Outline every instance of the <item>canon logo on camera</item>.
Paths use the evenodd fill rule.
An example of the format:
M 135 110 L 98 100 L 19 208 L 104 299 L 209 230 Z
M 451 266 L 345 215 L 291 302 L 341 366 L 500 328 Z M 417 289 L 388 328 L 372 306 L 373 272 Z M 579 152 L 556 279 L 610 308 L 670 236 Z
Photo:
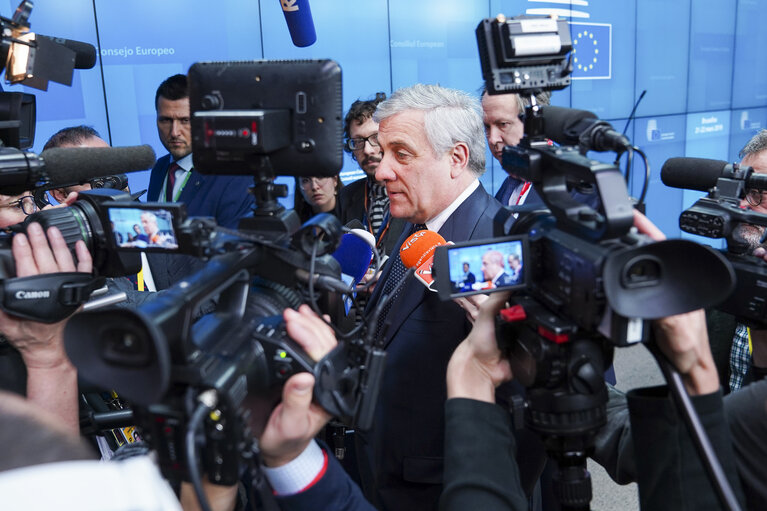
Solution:
M 25 300 L 45 298 L 50 298 L 50 291 L 46 290 L 42 291 L 28 291 L 20 290 L 15 293 L 15 299 Z

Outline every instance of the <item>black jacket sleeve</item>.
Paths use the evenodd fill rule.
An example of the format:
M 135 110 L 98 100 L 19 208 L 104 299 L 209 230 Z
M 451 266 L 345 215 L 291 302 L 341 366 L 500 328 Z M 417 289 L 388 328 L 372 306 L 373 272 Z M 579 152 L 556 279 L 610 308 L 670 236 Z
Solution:
M 455 510 L 480 509 L 484 511 L 501 510 L 527 510 L 527 503 L 520 482 L 518 465 L 515 460 L 516 448 L 509 415 L 504 409 L 496 405 L 469 399 L 452 398 L 446 401 L 446 419 L 444 487 L 440 502 L 440 510 Z

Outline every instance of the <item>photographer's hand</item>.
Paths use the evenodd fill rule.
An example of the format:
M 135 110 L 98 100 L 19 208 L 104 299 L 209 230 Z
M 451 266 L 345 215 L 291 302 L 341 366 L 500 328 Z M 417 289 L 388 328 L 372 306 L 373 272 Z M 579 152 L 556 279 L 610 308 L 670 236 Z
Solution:
M 664 318 L 657 320 L 653 324 L 656 336 L 656 341 L 660 349 L 669 359 L 679 372 L 690 395 L 701 395 L 716 392 L 720 385 L 718 374 L 709 345 L 704 311 L 700 309 L 692 312 Z
M 716 392 L 719 388 L 720 383 L 709 345 L 705 316 L 703 309 L 664 318 L 654 321 L 653 325 L 658 346 L 679 372 L 690 395 L 698 395 Z M 663 241 L 667 237 L 645 215 L 634 209 L 634 226 L 642 233 L 657 241 Z
M 473 324 L 475 323 L 479 316 L 481 306 L 490 296 L 486 294 L 478 294 L 455 298 L 453 301 L 465 310 L 467 319 Z
M 77 373 L 66 354 L 63 342 L 63 331 L 66 321 L 49 324 L 18 318 L 0 311 L 0 330 L 14 347 L 19 350 L 27 369 L 27 396 L 29 400 L 57 414 L 74 434 L 79 434 L 79 426 L 77 396 Z M 64 238 L 56 227 L 48 228 L 48 238 L 39 224 L 31 223 L 27 228 L 27 234 L 18 234 L 13 237 L 12 246 L 17 276 L 22 277 L 50 273 L 79 271 L 89 273 L 92 269 L 91 255 L 82 241 L 77 241 L 76 250 L 78 262 L 76 267 Z
M 511 293 L 495 293 L 484 300 L 479 309 L 479 314 L 468 337 L 457 347 L 448 364 L 447 375 L 447 398 L 466 398 L 495 403 L 495 388 L 502 383 L 511 379 L 512 375 L 508 361 L 503 358 L 496 341 L 494 318 L 503 307 Z
M 291 461 L 301 454 L 330 418 L 329 414 L 312 401 L 312 391 L 314 384 L 314 377 L 308 373 L 299 373 L 287 380 L 283 389 L 282 401 L 273 411 L 259 442 L 263 463 L 270 467 L 278 467 Z M 314 313 L 308 305 L 301 305 L 298 310 L 286 309 L 284 313 L 288 334 L 303 347 L 307 354 L 315 361 L 319 360 L 334 348 L 337 343 L 334 332 L 325 322 Z

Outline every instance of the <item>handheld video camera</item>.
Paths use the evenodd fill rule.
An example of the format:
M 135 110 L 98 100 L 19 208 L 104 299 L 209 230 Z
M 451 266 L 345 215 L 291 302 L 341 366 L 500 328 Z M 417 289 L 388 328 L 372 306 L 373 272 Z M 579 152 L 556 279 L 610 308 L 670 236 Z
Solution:
M 473 248 L 441 246 L 435 250 L 435 280 L 444 279 L 443 290 L 455 290 L 463 261 L 475 267 L 481 259 L 485 269 L 493 256 L 499 262 L 482 276 L 485 293 L 510 289 L 491 275 L 498 267 L 507 268 L 509 254 L 498 248 L 508 236 L 527 237 L 530 251 L 519 250 L 524 262 L 523 280 L 511 295 L 511 305 L 496 318 L 497 345 L 509 360 L 515 378 L 527 387 L 525 407 L 514 411 L 515 418 L 524 415 L 525 424 L 542 436 L 549 455 L 558 461 L 560 470 L 554 488 L 564 508 L 574 509 L 586 508 L 592 496 L 584 459 L 593 447 L 594 436 L 606 422 L 607 393 L 603 375 L 612 362 L 613 348 L 648 340 L 649 320 L 700 308 L 724 297 L 722 291 L 732 288 L 731 272 L 720 254 L 689 241 L 675 240 L 656 243 L 632 230 L 633 209 L 620 168 L 585 157 L 588 150 L 635 151 L 628 140 L 589 112 L 538 105 L 534 94 L 567 87 L 571 70 L 569 29 L 566 21 L 555 17 L 519 16 L 511 19 L 500 16 L 479 22 L 476 32 L 483 75 L 488 95 L 514 93 L 530 96 L 524 115 L 525 135 L 519 146 L 503 148 L 502 167 L 517 179 L 531 182 L 548 209 L 504 208 L 495 219 L 494 239 L 477 242 Z M 584 185 L 599 199 L 592 205 L 575 198 L 574 188 Z M 552 145 L 549 139 L 566 145 Z M 443 292 L 444 300 L 453 293 Z
M 342 295 L 350 290 L 340 279 L 340 264 L 330 255 L 340 242 L 342 228 L 335 216 L 319 215 L 300 226 L 296 212 L 283 209 L 274 198 L 285 191 L 273 183 L 275 175 L 332 175 L 342 166 L 341 69 L 331 60 L 289 61 L 213 62 L 195 64 L 188 70 L 194 168 L 203 173 L 253 175 L 256 204 L 252 217 L 242 219 L 237 231 L 219 228 L 212 219 L 185 218 L 183 207 L 170 204 L 109 203 L 101 206 L 99 216 L 111 251 L 122 253 L 142 251 L 180 253 L 207 259 L 205 267 L 136 309 L 116 309 L 82 313 L 70 319 L 65 333 L 67 352 L 86 380 L 117 391 L 133 407 L 133 417 L 145 440 L 158 451 L 162 471 L 171 479 L 195 480 L 203 471 L 214 484 L 233 484 L 254 465 L 254 434 L 259 434 L 279 396 L 283 383 L 296 372 L 308 371 L 315 375 L 315 401 L 346 423 L 370 427 L 385 354 L 364 341 L 364 333 L 339 331 L 340 345 L 319 362 L 312 361 L 286 333 L 282 311 L 306 303 L 329 315 L 336 326 L 344 324 Z M 216 309 L 195 322 L 195 312 L 212 301 Z M 135 225 L 143 226 L 144 238 L 124 236 Z
M 746 209 L 741 209 L 740 204 L 749 192 L 755 191 L 760 194 L 767 190 L 767 175 L 755 172 L 751 167 L 717 160 L 677 157 L 665 161 L 661 173 L 662 182 L 668 186 L 707 192 L 707 196 L 700 198 L 690 207 L 681 213 L 679 220 L 680 229 L 686 232 L 710 238 L 726 240 L 726 249 L 722 252 L 734 269 L 736 280 L 735 288 L 717 308 L 722 311 L 734 315 L 741 322 L 759 328 L 767 327 L 767 264 L 762 260 L 751 255 L 752 250 L 763 243 L 764 229 L 767 225 L 767 215 Z

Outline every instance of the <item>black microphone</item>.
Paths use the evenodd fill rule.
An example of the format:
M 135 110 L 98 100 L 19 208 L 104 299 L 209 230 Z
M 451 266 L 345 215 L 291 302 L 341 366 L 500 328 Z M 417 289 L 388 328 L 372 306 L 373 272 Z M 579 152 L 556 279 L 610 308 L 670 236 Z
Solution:
M 611 125 L 605 121 L 599 120 L 596 115 L 589 111 L 551 106 L 543 106 L 542 111 L 544 123 L 544 135 L 561 145 L 568 146 L 577 145 L 586 150 L 602 152 L 606 151 L 621 152 L 631 147 L 629 139 L 613 129 Z
M 716 185 L 719 178 L 744 178 L 746 188 L 763 190 L 767 189 L 767 174 L 756 173 L 750 167 L 729 163 L 725 161 L 701 158 L 676 157 L 666 160 L 661 170 L 661 179 L 666 186 L 707 192 Z
M 17 195 L 46 183 L 62 186 L 77 182 L 82 182 L 95 178 L 130 172 L 145 170 L 155 164 L 155 153 L 150 145 L 111 148 L 111 147 L 54 148 L 44 151 L 39 155 L 13 148 L 0 148 L 0 193 L 8 195 Z
M 36 37 L 43 38 L 64 46 L 76 53 L 75 57 L 74 68 L 79 69 L 90 69 L 94 67 L 96 63 L 97 55 L 96 49 L 93 45 L 79 41 L 44 35 L 40 34 L 36 34 Z

